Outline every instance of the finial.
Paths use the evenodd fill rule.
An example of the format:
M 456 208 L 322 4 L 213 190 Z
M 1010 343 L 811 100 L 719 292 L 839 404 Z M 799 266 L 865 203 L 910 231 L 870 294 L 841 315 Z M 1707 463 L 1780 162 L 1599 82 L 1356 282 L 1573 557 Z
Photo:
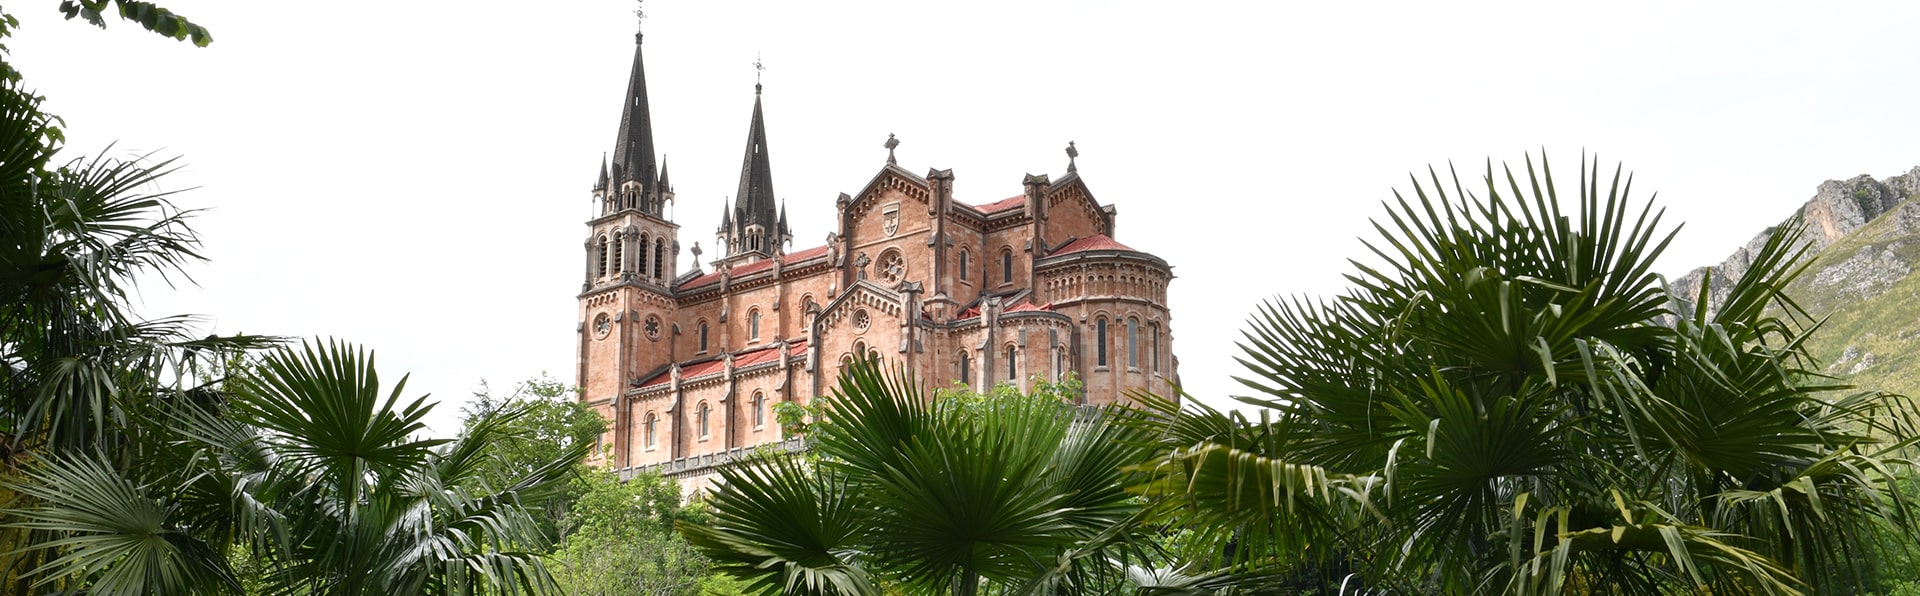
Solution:
M 760 94 L 762 89 L 761 76 L 765 69 L 759 53 L 756 51 L 756 60 L 754 63 L 754 67 L 756 70 L 756 83 L 755 87 L 756 95 Z
M 1079 153 L 1075 147 L 1075 143 L 1070 141 L 1065 151 L 1069 158 L 1069 165 L 1067 169 L 1067 173 L 1077 173 L 1077 167 L 1075 163 L 1075 159 Z
M 889 137 L 883 146 L 889 151 L 887 162 L 890 165 L 897 165 L 894 150 L 900 143 L 893 133 L 889 133 Z

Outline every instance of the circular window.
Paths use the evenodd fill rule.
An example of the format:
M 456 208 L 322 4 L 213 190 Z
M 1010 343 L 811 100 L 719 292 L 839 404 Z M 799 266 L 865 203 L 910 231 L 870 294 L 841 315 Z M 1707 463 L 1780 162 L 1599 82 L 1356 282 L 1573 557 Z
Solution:
M 907 271 L 905 259 L 898 250 L 889 250 L 880 257 L 878 270 L 880 278 L 890 284 L 898 283 L 903 279 Z
M 656 315 L 650 315 L 646 319 L 644 325 L 644 331 L 649 339 L 655 341 L 659 340 L 661 329 L 661 319 Z
M 596 339 L 603 339 L 608 336 L 611 330 L 611 318 L 607 313 L 603 312 L 597 315 L 593 322 L 593 327 Z
M 869 312 L 865 309 L 859 309 L 854 312 L 851 317 L 851 323 L 854 329 L 858 332 L 864 332 L 871 326 L 871 320 Z

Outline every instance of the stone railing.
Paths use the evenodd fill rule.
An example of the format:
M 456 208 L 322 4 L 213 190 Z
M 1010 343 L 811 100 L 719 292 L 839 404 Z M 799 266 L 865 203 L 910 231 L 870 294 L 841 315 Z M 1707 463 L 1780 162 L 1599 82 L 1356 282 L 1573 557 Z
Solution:
M 665 462 L 616 469 L 622 481 L 631 479 L 641 474 L 654 473 L 664 477 L 677 479 L 714 473 L 721 468 L 752 457 L 763 448 L 774 450 L 779 453 L 794 453 L 808 449 L 804 439 L 796 438 L 752 447 L 736 448 L 721 452 L 679 458 Z

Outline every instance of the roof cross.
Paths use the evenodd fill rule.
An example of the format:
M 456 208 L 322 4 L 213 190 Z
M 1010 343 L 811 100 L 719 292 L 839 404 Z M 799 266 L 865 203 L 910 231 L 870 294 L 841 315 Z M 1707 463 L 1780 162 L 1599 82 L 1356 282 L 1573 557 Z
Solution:
M 895 158 L 894 149 L 900 144 L 893 133 L 889 133 L 889 137 L 883 146 L 889 151 L 887 162 L 890 165 L 898 165 Z

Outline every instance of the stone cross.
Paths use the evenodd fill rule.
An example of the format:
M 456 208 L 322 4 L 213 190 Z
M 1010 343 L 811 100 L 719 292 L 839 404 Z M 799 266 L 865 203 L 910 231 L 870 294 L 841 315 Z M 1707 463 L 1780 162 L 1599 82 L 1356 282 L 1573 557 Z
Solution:
M 1077 172 L 1077 168 L 1075 161 L 1079 153 L 1075 147 L 1074 141 L 1070 141 L 1065 151 L 1069 158 L 1069 165 L 1066 172 L 1073 173 Z
M 895 158 L 894 149 L 900 144 L 893 133 L 889 133 L 889 137 L 883 146 L 889 151 L 887 162 L 890 165 L 898 165 Z

